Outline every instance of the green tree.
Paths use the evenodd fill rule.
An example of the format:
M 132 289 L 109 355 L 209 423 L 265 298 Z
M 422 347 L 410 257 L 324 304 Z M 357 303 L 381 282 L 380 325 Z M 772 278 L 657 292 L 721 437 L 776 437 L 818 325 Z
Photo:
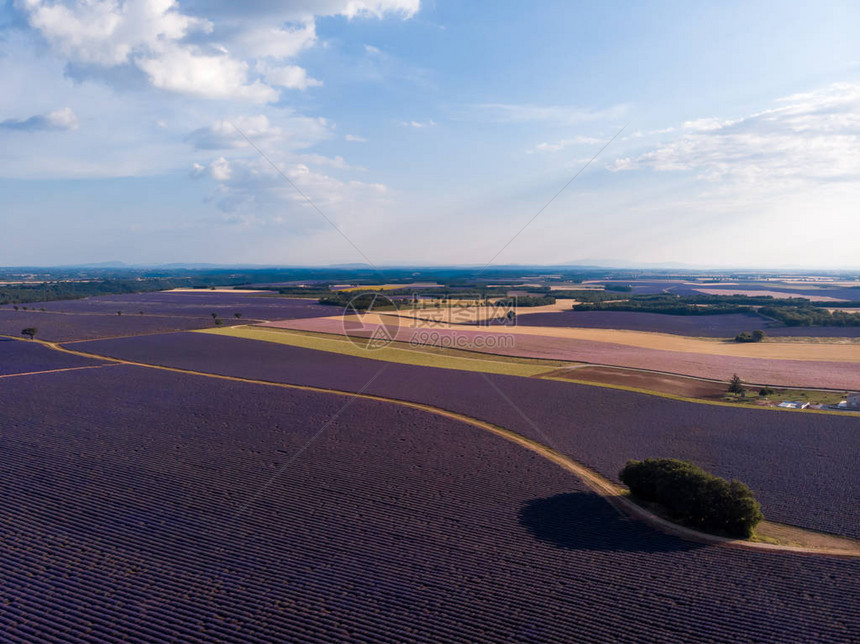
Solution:
M 752 342 L 760 342 L 767 337 L 766 333 L 761 329 L 757 329 L 752 332 Z
M 745 390 L 744 390 L 742 381 L 740 377 L 735 373 L 732 377 L 729 383 L 728 392 L 735 394 L 743 394 Z
M 236 319 L 240 319 L 242 317 L 242 313 L 238 312 L 237 311 L 234 315 Z
M 747 486 L 738 481 L 728 481 L 704 471 L 690 462 L 677 459 L 647 459 L 643 461 L 629 460 L 618 476 L 635 497 L 644 501 L 658 503 L 675 521 L 700 530 L 745 538 L 752 536 L 755 527 L 763 518 L 760 506 Z
M 38 331 L 38 329 L 34 327 L 29 327 L 22 329 L 21 334 L 27 336 L 32 340 L 34 338 Z

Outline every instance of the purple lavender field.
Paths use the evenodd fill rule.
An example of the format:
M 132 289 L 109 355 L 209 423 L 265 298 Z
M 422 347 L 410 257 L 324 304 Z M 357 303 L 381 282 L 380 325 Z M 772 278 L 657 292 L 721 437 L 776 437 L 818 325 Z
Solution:
M 100 361 L 54 351 L 35 342 L 13 340 L 5 338 L 0 338 L 0 375 L 18 374 L 42 371 L 100 365 Z
M 121 337 L 205 328 L 213 326 L 213 319 L 209 317 L 152 316 L 146 315 L 121 315 L 102 313 L 97 314 L 18 311 L 2 308 L 0 312 L 0 334 L 19 336 L 24 327 L 37 327 L 37 339 L 63 342 L 113 337 Z M 238 324 L 238 320 L 224 319 L 225 324 Z
M 39 328 L 38 338 L 53 341 L 70 341 L 129 336 L 208 328 L 214 326 L 213 313 L 220 317 L 224 325 L 235 325 L 263 319 L 297 319 L 334 315 L 341 311 L 335 307 L 322 306 L 311 300 L 214 293 L 204 290 L 199 293 L 171 292 L 113 295 L 74 300 L 30 304 L 27 310 L 15 311 L 11 304 L 0 307 L 0 334 L 19 335 L 22 329 L 29 326 Z
M 262 320 L 295 319 L 339 314 L 339 308 L 319 305 L 316 301 L 296 298 L 285 298 L 268 295 L 238 294 L 201 290 L 197 292 L 161 292 L 109 295 L 81 299 L 45 302 L 29 305 L 31 309 L 44 307 L 46 311 L 76 313 L 101 313 L 114 315 L 120 310 L 125 315 L 139 315 L 141 311 L 150 316 L 178 316 L 204 319 L 211 318 L 211 313 L 215 313 L 226 321 L 234 319 L 234 313 L 241 313 L 243 319 Z M 11 305 L 5 305 L 0 310 L 11 310 Z
M 851 641 L 860 630 L 859 561 L 732 550 L 683 542 L 622 518 L 563 470 L 521 448 L 456 421 L 383 403 L 339 397 L 120 366 L 112 369 L 53 374 L 37 389 L 25 377 L 0 380 L 2 432 L 0 593 L 0 627 L 5 641 L 347 641 L 568 641 L 583 634 L 596 641 Z M 330 427 L 293 461 L 306 442 L 342 409 Z
M 517 325 L 524 326 L 570 327 L 617 329 L 665 333 L 701 337 L 733 337 L 742 332 L 750 332 L 756 329 L 766 329 L 769 334 L 770 321 L 756 315 L 734 314 L 688 316 L 626 311 L 564 311 L 559 313 L 545 313 L 523 314 L 517 316 Z
M 353 391 L 367 387 L 366 392 L 433 405 L 496 423 L 557 449 L 614 479 L 628 458 L 671 457 L 689 459 L 720 476 L 741 479 L 755 491 L 768 519 L 860 539 L 859 482 L 855 459 L 860 450 L 860 418 L 711 406 L 670 400 L 647 395 L 563 382 L 408 366 L 250 340 L 190 333 L 82 343 L 75 348 L 110 356 L 220 374 Z

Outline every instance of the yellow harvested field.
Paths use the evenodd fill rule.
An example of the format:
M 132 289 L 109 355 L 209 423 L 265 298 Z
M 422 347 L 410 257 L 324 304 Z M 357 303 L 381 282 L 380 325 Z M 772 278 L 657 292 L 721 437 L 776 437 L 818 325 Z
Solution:
M 432 307 L 413 309 L 404 309 L 392 314 L 404 318 L 421 319 L 453 324 L 468 324 L 498 316 L 500 309 L 495 307 L 470 306 L 468 301 L 464 301 L 465 306 L 442 307 L 438 308 Z M 536 313 L 560 312 L 570 310 L 576 301 L 571 299 L 558 299 L 555 304 L 537 307 L 523 307 L 517 309 L 517 315 L 521 316 Z
M 339 292 L 350 292 L 362 290 L 367 290 L 382 291 L 415 288 L 428 288 L 441 286 L 433 282 L 417 282 L 408 284 L 390 284 L 368 285 L 348 286 L 340 287 L 340 285 L 335 285 L 335 290 Z
M 830 362 L 860 363 L 860 344 L 840 344 L 788 342 L 741 343 L 718 339 L 689 337 L 658 333 L 624 330 L 557 327 L 516 327 L 499 326 L 483 327 L 455 325 L 417 319 L 408 321 L 409 326 L 416 328 L 445 329 L 458 329 L 473 332 L 542 336 L 584 340 L 661 350 L 749 358 Z M 386 316 L 371 313 L 363 316 L 365 324 L 381 324 Z

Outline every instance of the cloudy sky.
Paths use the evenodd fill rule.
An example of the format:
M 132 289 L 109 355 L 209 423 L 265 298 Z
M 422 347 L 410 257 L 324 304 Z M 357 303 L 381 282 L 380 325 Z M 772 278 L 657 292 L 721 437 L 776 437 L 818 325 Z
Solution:
M 495 263 L 559 263 L 600 260 L 646 263 L 679 262 L 711 266 L 860 268 L 860 2 L 524 2 L 437 0 L 84 0 L 13 0 L 0 9 L 0 265 L 122 261 L 130 263 L 193 262 L 284 264 L 322 264 L 371 261 L 376 264 L 484 264 L 500 252 Z M 508 241 L 622 128 L 621 134 L 506 248 Z

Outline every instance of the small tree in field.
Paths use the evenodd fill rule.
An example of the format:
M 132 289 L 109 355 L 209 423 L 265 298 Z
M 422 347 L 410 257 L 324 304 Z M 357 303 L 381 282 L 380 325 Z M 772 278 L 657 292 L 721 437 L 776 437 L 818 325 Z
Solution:
M 223 320 L 221 319 L 216 317 L 215 319 L 214 317 L 214 324 L 217 325 L 221 325 L 223 324 Z
M 729 481 L 715 476 L 687 461 L 664 458 L 641 461 L 629 460 L 618 476 L 629 488 L 632 494 L 640 500 L 660 504 L 673 520 L 688 526 L 705 531 L 726 534 L 733 537 L 747 538 L 752 536 L 756 525 L 764 518 L 760 506 L 747 486 L 737 480 Z
M 729 393 L 738 394 L 743 394 L 744 392 L 743 384 L 741 378 L 735 373 L 732 377 L 729 384 L 728 391 Z
M 21 330 L 22 335 L 28 336 L 31 340 L 34 339 L 34 338 L 38 331 L 38 329 L 34 327 L 28 327 Z
M 242 317 L 242 313 L 238 312 L 236 313 L 234 313 L 234 315 L 236 319 L 240 319 Z
M 211 315 L 213 319 L 216 319 L 218 316 L 219 315 L 215 312 L 212 312 Z

